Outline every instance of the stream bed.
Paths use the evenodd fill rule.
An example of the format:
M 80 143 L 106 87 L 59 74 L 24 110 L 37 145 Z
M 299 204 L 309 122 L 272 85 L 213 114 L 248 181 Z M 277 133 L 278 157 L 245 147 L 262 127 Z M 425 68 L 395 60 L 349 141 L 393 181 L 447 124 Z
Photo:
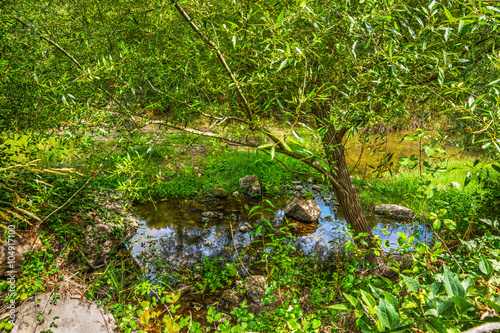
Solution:
M 267 223 L 256 217 L 248 218 L 249 209 L 256 205 L 262 205 L 260 200 L 239 199 L 233 198 L 222 200 L 214 198 L 200 201 L 189 199 L 169 199 L 164 201 L 135 206 L 141 221 L 140 228 L 132 240 L 132 253 L 140 263 L 147 253 L 158 255 L 163 263 L 175 267 L 191 267 L 195 264 L 201 262 L 203 256 L 211 258 L 219 257 L 232 261 L 236 260 L 234 247 L 242 250 L 252 246 L 252 241 L 262 239 L 251 232 L 261 224 L 268 227 L 266 233 L 279 234 L 279 229 L 288 224 L 284 218 L 284 208 L 287 200 L 283 198 L 268 199 L 275 208 L 266 203 L 264 207 L 272 209 L 275 213 L 265 210 L 263 218 L 267 219 L 273 227 L 273 232 Z M 313 191 L 315 199 L 321 210 L 321 216 L 316 223 L 302 223 L 295 221 L 287 227 L 296 238 L 292 243 L 296 249 L 308 254 L 320 252 L 325 255 L 332 251 L 338 251 L 349 238 L 346 222 L 334 198 L 327 192 Z M 386 243 L 385 250 L 397 247 L 399 233 L 410 235 L 419 235 L 422 240 L 425 236 L 425 227 L 416 223 L 401 223 L 381 217 L 370 211 L 365 211 L 366 216 L 375 233 Z M 310 190 L 310 184 L 304 186 Z

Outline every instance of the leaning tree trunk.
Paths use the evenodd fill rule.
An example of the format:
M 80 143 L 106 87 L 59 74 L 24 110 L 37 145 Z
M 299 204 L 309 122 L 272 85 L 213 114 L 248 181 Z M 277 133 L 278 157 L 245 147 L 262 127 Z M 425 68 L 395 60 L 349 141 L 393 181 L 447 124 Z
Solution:
M 337 199 L 344 214 L 346 220 L 350 225 L 356 235 L 365 232 L 368 236 L 365 240 L 367 244 L 363 244 L 359 239 L 356 243 L 360 246 L 367 249 L 379 247 L 374 241 L 372 229 L 369 225 L 362 210 L 357 197 L 356 189 L 351 182 L 350 176 L 345 157 L 345 149 L 342 142 L 343 136 L 347 132 L 347 128 L 343 128 L 337 131 L 333 124 L 326 123 L 324 119 L 330 119 L 322 108 L 318 108 L 313 111 L 316 117 L 318 128 L 327 128 L 322 140 L 323 148 L 329 165 L 328 166 L 329 177 L 331 181 L 333 191 Z M 373 263 L 373 255 L 368 255 L 367 259 Z

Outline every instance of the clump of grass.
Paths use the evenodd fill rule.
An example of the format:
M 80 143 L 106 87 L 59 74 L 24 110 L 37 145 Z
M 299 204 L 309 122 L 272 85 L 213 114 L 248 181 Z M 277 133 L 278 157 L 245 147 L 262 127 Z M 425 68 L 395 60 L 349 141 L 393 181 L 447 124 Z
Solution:
M 445 162 L 439 166 L 447 169 L 437 172 L 423 171 L 421 176 L 418 168 L 402 170 L 392 175 L 387 174 L 380 178 L 363 181 L 355 178 L 354 183 L 361 189 L 360 198 L 363 204 L 371 206 L 383 203 L 391 203 L 403 205 L 412 209 L 420 216 L 443 209 L 447 210 L 446 218 L 458 221 L 476 216 L 481 212 L 485 212 L 484 207 L 486 203 L 482 198 L 492 192 L 487 187 L 487 172 L 488 164 L 480 164 L 474 165 L 473 159 L 453 159 Z M 460 188 L 455 188 L 452 183 L 460 183 Z M 498 176 L 490 174 L 491 179 Z M 432 165 L 433 169 L 439 165 Z

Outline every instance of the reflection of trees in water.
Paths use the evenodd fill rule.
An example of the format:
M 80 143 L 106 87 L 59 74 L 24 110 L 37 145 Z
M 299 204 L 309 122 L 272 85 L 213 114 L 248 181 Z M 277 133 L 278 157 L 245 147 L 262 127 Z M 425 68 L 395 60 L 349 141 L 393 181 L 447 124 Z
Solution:
M 251 221 L 247 220 L 248 209 L 260 202 L 240 202 L 235 200 L 221 201 L 215 200 L 201 203 L 188 200 L 173 199 L 154 205 L 150 204 L 137 207 L 137 211 L 146 222 L 146 232 L 159 236 L 145 241 L 144 247 L 150 258 L 156 258 L 175 267 L 190 266 L 201 261 L 203 255 L 207 257 L 218 257 L 231 261 L 237 261 L 236 257 L 229 224 L 233 222 L 234 241 L 238 249 L 247 249 L 246 254 L 241 255 L 245 265 L 258 259 L 263 252 L 258 250 L 262 247 L 261 235 L 254 237 L 250 234 L 239 231 L 239 227 L 248 222 L 253 226 L 260 224 L 264 226 L 264 234 L 274 233 L 275 237 L 280 238 L 286 236 L 280 233 L 279 229 L 287 226 L 283 217 L 284 199 L 278 199 L 272 200 L 277 214 L 265 210 L 264 217 L 274 226 L 271 232 L 267 223 L 254 217 Z M 342 213 L 333 207 L 324 204 L 322 198 L 316 197 L 322 213 L 319 223 L 307 224 L 296 222 L 297 227 L 287 228 L 298 238 L 290 242 L 297 250 L 306 254 L 313 254 L 321 258 L 328 258 L 343 250 L 348 235 Z M 413 233 L 412 226 L 392 223 L 389 227 L 389 235 L 384 235 L 378 232 L 382 238 L 397 244 L 397 232 Z M 367 217 L 372 226 L 382 228 L 387 221 L 368 213 Z M 210 211 L 222 214 L 222 217 L 210 218 L 207 224 L 201 222 L 203 211 Z M 413 226 L 421 234 L 426 230 L 419 226 Z M 252 244 L 252 240 L 259 240 Z

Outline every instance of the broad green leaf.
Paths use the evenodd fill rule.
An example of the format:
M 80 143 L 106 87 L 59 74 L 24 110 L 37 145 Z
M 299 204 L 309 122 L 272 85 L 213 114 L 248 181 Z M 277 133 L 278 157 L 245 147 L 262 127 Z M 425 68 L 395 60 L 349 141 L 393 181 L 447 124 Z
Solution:
M 361 296 L 364 303 L 367 307 L 370 313 L 375 314 L 376 312 L 376 302 L 372 296 L 370 294 L 363 290 L 361 290 Z
M 437 219 L 435 219 L 435 221 L 433 223 L 433 227 L 435 230 L 439 230 L 441 227 L 441 220 Z
M 416 280 L 412 278 L 401 274 L 407 287 L 409 291 L 414 292 L 418 292 L 418 290 L 422 288 L 419 282 Z
M 390 329 L 394 329 L 400 326 L 401 322 L 398 314 L 392 305 L 388 301 L 384 299 L 379 299 L 379 305 L 377 311 L 378 317 L 382 327 L 386 327 Z
M 490 276 L 493 271 L 493 267 L 490 261 L 487 259 L 483 257 L 482 256 L 479 262 L 479 268 L 482 273 L 485 280 L 489 280 Z
M 456 224 L 453 220 L 449 219 L 444 219 L 443 221 L 446 227 L 450 230 L 455 230 L 456 228 Z
M 358 303 L 358 299 L 346 293 L 344 293 L 344 295 L 349 302 L 352 306 L 356 307 Z
M 465 314 L 470 311 L 474 310 L 474 306 L 467 301 L 464 297 L 458 296 L 453 296 L 452 299 L 453 303 L 454 302 L 458 312 L 462 315 Z
M 443 282 L 448 295 L 451 297 L 455 296 L 459 296 L 464 297 L 465 295 L 465 290 L 461 283 L 460 282 L 457 276 L 449 270 L 447 270 L 444 274 L 444 278 Z
M 446 299 L 446 300 L 439 303 L 437 309 L 439 316 L 445 315 L 446 314 L 451 310 L 454 308 L 454 304 L 453 300 L 449 299 Z

